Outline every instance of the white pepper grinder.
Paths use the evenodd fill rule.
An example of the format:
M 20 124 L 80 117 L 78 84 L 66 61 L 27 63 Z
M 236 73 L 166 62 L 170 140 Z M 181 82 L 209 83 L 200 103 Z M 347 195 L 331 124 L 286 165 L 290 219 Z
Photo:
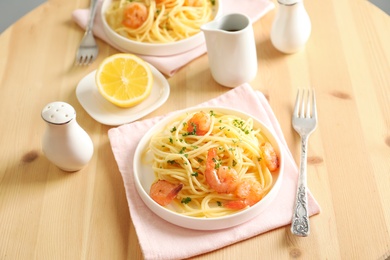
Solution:
M 77 171 L 84 167 L 90 160 L 93 154 L 93 143 L 89 135 L 79 125 L 76 120 L 76 111 L 72 106 L 64 102 L 59 101 L 50 103 L 43 108 L 41 115 L 43 119 L 47 124 L 47 127 L 42 140 L 42 148 L 43 152 L 48 159 L 50 161 L 61 169 L 70 172 Z
M 271 41 L 275 48 L 284 53 L 291 54 L 299 51 L 303 49 L 310 36 L 311 30 L 311 22 L 308 13 L 307 13 L 302 0 L 278 0 L 279 6 L 278 11 L 272 25 L 271 34 Z

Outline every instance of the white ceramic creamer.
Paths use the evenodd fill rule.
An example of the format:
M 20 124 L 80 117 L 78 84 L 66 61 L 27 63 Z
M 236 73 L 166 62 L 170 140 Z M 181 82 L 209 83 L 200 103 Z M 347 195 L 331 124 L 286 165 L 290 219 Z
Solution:
M 257 73 L 257 58 L 256 47 L 252 25 L 249 17 L 242 14 L 234 13 L 221 16 L 215 20 L 201 26 L 201 30 L 204 32 L 211 73 L 216 82 L 227 87 L 235 87 L 247 82 L 253 80 Z
M 42 149 L 47 159 L 64 171 L 75 171 L 79 170 L 89 162 L 93 154 L 93 142 L 89 136 L 79 125 L 76 120 L 76 112 L 72 106 L 64 102 L 54 102 L 45 106 L 42 111 L 41 115 L 44 121 L 47 122 L 47 127 L 42 139 Z
M 303 49 L 310 36 L 311 32 L 311 22 L 308 13 L 307 13 L 302 0 L 278 0 L 279 6 L 278 11 L 272 25 L 271 34 L 271 41 L 275 48 L 284 53 L 288 53 L 288 54 L 297 52 Z

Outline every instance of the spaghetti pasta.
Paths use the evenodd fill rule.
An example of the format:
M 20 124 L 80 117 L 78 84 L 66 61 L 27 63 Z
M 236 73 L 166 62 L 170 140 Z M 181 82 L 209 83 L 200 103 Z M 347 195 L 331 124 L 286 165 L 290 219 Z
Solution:
M 213 10 L 214 0 L 134 0 L 130 1 L 126 0 L 114 0 L 110 5 L 105 14 L 105 17 L 108 24 L 115 32 L 131 40 L 148 43 L 166 43 L 178 41 L 187 38 L 200 32 L 200 26 L 208 22 L 213 19 Z
M 265 143 L 269 145 L 269 141 L 259 128 L 255 130 L 253 119 L 244 120 L 236 116 L 218 113 L 211 111 L 206 112 L 201 111 L 183 114 L 170 123 L 161 131 L 153 135 L 150 141 L 149 148 L 153 156 L 153 169 L 156 181 L 162 180 L 175 185 L 182 185 L 181 189 L 168 207 L 176 212 L 187 216 L 211 218 L 228 215 L 255 204 L 267 194 L 272 186 L 273 179 L 271 171 L 275 171 L 278 166 L 278 158 L 272 146 L 267 146 L 268 152 L 272 152 L 276 155 L 273 159 L 276 167 L 267 167 L 267 161 L 271 160 L 262 148 Z M 196 130 L 205 124 L 209 124 L 208 130 L 199 134 Z M 228 185 L 228 189 L 220 189 L 220 185 Z M 253 201 L 253 195 L 257 196 Z

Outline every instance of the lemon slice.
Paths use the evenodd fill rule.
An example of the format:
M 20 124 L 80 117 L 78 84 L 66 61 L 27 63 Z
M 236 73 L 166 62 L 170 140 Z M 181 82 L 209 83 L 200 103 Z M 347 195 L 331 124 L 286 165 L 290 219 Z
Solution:
M 96 72 L 95 80 L 99 91 L 104 98 L 110 102 L 120 107 L 131 107 L 140 103 L 150 95 L 153 83 L 153 76 L 149 66 L 143 59 L 131 54 L 120 53 L 108 57 L 102 61 Z

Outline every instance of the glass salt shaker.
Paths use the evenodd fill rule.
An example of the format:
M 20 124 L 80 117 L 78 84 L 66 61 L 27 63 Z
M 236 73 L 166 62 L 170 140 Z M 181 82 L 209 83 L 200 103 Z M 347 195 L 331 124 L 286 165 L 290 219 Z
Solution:
M 90 160 L 93 154 L 93 143 L 90 137 L 79 125 L 76 120 L 76 111 L 72 106 L 64 102 L 52 102 L 44 107 L 41 114 L 43 120 L 48 124 L 42 140 L 42 149 L 47 159 L 64 171 L 77 171 L 84 167 Z
M 275 48 L 284 53 L 288 53 L 288 54 L 297 52 L 303 49 L 306 43 L 309 38 L 311 31 L 311 22 L 308 13 L 307 13 L 302 0 L 278 0 L 279 8 L 272 26 L 271 33 L 271 41 Z

